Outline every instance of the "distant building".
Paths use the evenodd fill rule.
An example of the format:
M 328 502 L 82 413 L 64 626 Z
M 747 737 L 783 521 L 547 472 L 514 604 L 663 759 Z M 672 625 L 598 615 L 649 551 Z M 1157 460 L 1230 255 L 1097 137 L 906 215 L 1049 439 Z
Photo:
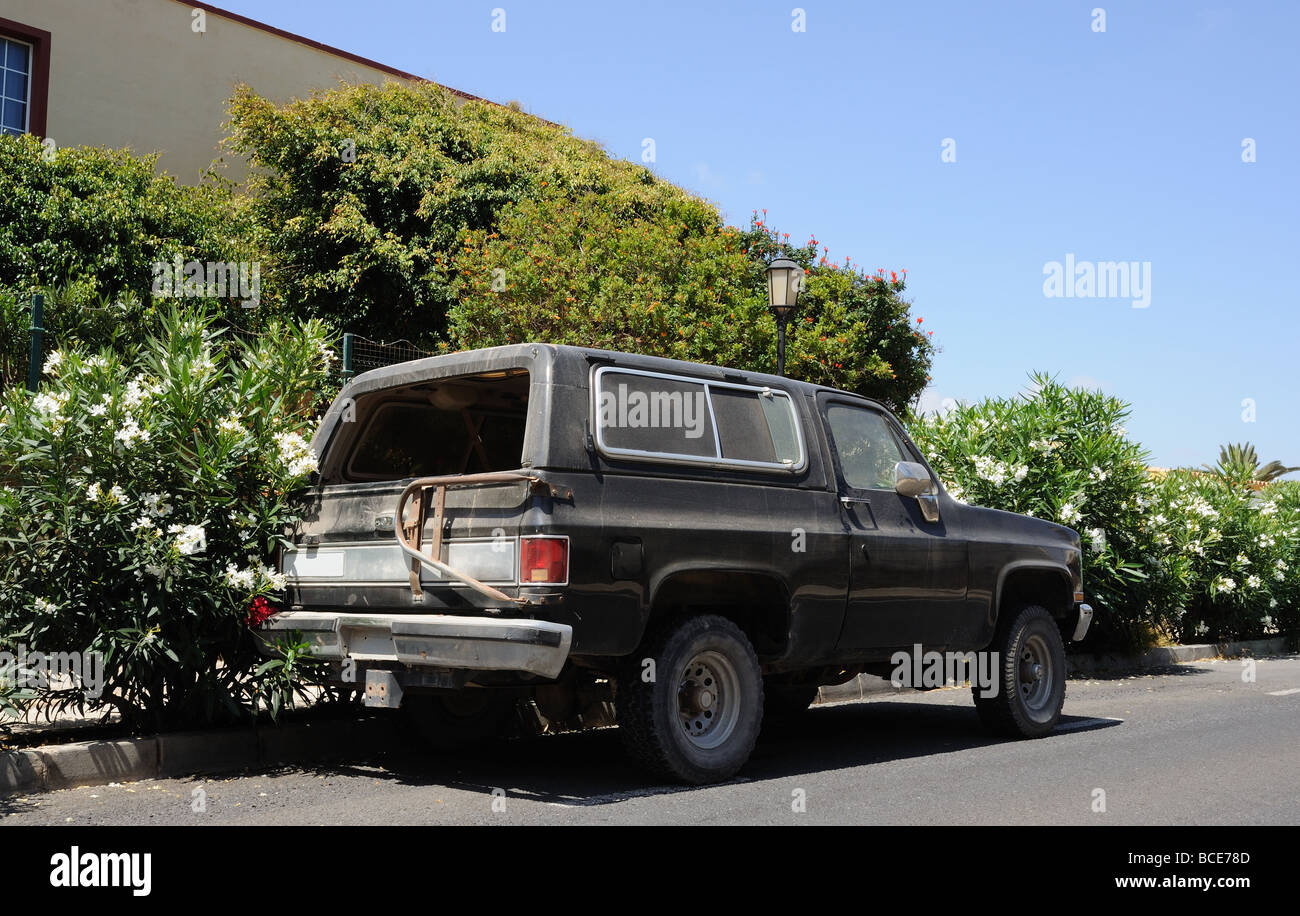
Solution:
M 0 26 L 0 133 L 27 133 L 50 138 L 58 145 L 93 145 L 161 153 L 158 167 L 191 184 L 218 156 L 226 103 L 238 83 L 247 83 L 263 96 L 282 102 L 345 83 L 424 82 L 423 78 L 192 0 L 2 0 Z M 242 177 L 242 165 L 231 162 L 230 178 Z

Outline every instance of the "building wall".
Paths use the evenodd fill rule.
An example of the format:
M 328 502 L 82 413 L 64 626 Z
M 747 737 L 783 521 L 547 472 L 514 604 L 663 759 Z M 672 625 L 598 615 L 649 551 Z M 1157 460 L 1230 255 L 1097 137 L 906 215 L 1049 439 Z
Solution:
M 222 154 L 218 147 L 228 100 L 238 82 L 248 83 L 259 93 L 280 102 L 308 95 L 314 89 L 348 84 L 415 80 L 408 74 L 397 74 L 207 10 L 205 33 L 192 30 L 194 4 L 167 0 L 2 0 L 0 16 L 51 33 L 48 99 L 45 134 L 59 145 L 95 145 L 161 153 L 159 167 L 184 182 L 197 183 L 200 171 Z M 239 181 L 245 171 L 237 156 L 225 153 L 226 175 Z

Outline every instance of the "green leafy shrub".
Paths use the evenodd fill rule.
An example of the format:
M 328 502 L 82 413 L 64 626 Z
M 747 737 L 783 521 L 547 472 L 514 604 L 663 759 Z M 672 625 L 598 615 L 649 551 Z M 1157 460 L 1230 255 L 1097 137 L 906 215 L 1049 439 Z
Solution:
M 155 174 L 155 157 L 91 147 L 64 147 L 49 157 L 36 137 L 0 136 L 0 288 L 9 288 L 22 298 L 47 287 L 78 286 L 77 298 L 130 295 L 147 302 L 152 286 L 154 261 L 171 261 L 175 255 L 200 260 L 251 260 L 243 236 L 245 228 L 227 190 L 210 184 L 197 187 L 178 185 L 172 178 Z
M 1167 578 L 1182 585 L 1171 609 L 1171 632 L 1185 642 L 1220 641 L 1260 638 L 1281 634 L 1296 638 L 1300 633 L 1300 483 L 1275 482 L 1257 489 L 1247 479 L 1185 470 L 1164 474 L 1158 481 L 1139 524 L 1156 540 L 1156 559 Z
M 41 691 L 41 700 L 98 711 L 112 705 L 135 728 L 161 729 L 240 719 L 264 705 L 275 711 L 291 699 L 300 673 L 296 649 L 284 660 L 264 663 L 247 625 L 250 603 L 283 587 L 272 556 L 298 509 L 291 496 L 315 468 L 305 440 L 316 400 L 327 384 L 328 339 L 321 323 L 274 325 L 254 341 L 223 335 L 199 310 L 168 311 L 147 341 L 130 355 L 72 349 L 49 354 L 41 391 L 9 390 L 0 410 L 0 649 L 101 654 L 107 681 L 101 696 L 88 698 L 75 686 Z
M 918 418 L 909 429 L 952 495 L 971 504 L 1026 514 L 1079 530 L 1083 543 L 1084 590 L 1097 613 L 1090 644 L 1127 648 L 1148 644 L 1169 626 L 1171 580 L 1166 582 L 1167 570 L 1151 560 L 1157 553 L 1154 537 L 1143 526 L 1144 502 L 1154 494 L 1142 447 L 1128 438 L 1123 424 L 1129 414 L 1128 405 L 1101 392 L 1067 388 L 1050 377 L 1035 374 L 1031 392 L 1016 398 L 997 398 L 959 406 L 945 415 Z
M 1084 589 L 1098 614 L 1087 644 L 1094 649 L 1142 649 L 1156 642 L 1248 639 L 1277 635 L 1300 638 L 1300 483 L 1281 481 L 1257 486 L 1252 477 L 1177 470 L 1152 477 L 1143 448 L 1128 439 L 1123 424 L 1130 410 L 1124 402 L 1098 391 L 1071 390 L 1043 375 L 1035 375 L 1031 393 L 1018 398 L 999 398 L 960 406 L 945 415 L 914 418 L 909 428 L 953 496 L 969 503 L 1048 519 L 1079 531 L 1083 544 Z
M 563 128 L 508 108 L 456 99 L 439 87 L 390 85 L 339 89 L 280 107 L 243 88 L 231 105 L 232 144 L 256 166 L 250 214 L 272 270 L 267 294 L 295 314 L 326 318 L 336 327 L 376 338 L 408 338 L 421 346 L 465 349 L 523 340 L 598 346 L 765 371 L 775 368 L 775 326 L 766 309 L 765 261 L 780 252 L 813 269 L 790 337 L 788 374 L 867 394 L 899 407 L 915 399 L 926 382 L 932 351 L 928 336 L 911 324 L 900 278 L 869 277 L 817 256 L 816 242 L 793 248 L 755 216 L 748 231 L 726 226 L 715 206 L 657 177 L 640 164 L 618 160 Z

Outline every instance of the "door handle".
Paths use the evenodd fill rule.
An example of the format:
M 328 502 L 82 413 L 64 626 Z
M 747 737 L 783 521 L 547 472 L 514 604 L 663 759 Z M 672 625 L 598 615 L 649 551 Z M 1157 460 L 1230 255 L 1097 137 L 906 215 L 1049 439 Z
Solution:
M 865 560 L 869 560 L 869 549 L 867 543 L 863 542 L 859 543 L 859 548 Z
M 846 496 L 840 496 L 839 498 L 841 503 L 847 506 L 856 503 L 869 504 L 871 500 L 865 498 Z

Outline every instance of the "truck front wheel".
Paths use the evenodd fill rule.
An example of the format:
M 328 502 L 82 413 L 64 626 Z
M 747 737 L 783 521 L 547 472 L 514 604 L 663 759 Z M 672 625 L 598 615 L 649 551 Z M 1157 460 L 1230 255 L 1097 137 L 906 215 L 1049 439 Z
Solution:
M 661 625 L 649 634 L 642 651 L 633 656 L 617 685 L 615 698 L 619 728 L 624 746 L 632 760 L 655 774 L 693 784 L 723 781 L 735 775 L 748 760 L 760 730 L 763 716 L 764 696 L 762 675 L 754 649 L 745 635 L 732 621 L 717 615 L 704 615 Z
M 1059 722 L 1065 695 L 1065 659 L 1062 639 L 1057 623 L 1044 607 L 1031 605 L 1020 610 L 1013 619 L 998 627 L 998 635 L 987 651 L 996 652 L 994 685 L 972 685 L 976 708 L 983 723 L 996 734 L 1016 738 L 1036 738 L 1050 733 Z

